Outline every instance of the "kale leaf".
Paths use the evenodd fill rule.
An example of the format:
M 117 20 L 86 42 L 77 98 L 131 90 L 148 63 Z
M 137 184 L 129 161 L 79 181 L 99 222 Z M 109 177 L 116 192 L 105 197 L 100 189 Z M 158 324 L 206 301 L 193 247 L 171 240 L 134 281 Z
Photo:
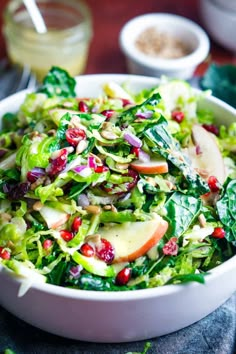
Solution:
M 236 108 L 236 66 L 228 64 L 222 65 L 211 64 L 201 80 L 200 81 L 200 87 L 205 90 L 210 89 L 213 95 L 221 99 Z
M 126 110 L 121 114 L 119 118 L 119 122 L 123 123 L 128 124 L 132 123 L 137 117 L 136 116 L 137 113 L 140 113 L 150 111 L 150 113 L 154 112 L 153 106 L 155 108 L 160 101 L 161 99 L 161 97 L 159 93 L 156 93 L 151 96 L 151 97 L 147 99 L 142 103 L 138 105 L 136 105 Z
M 43 85 L 38 89 L 38 92 L 43 93 L 44 93 L 49 97 L 59 96 L 62 97 L 76 97 L 75 90 L 76 83 L 75 79 L 70 76 L 67 71 L 55 66 L 53 66 L 46 76 L 43 81 Z
M 172 284 L 185 283 L 186 283 L 194 281 L 203 284 L 205 283 L 204 273 L 195 273 L 193 274 L 181 274 L 174 276 L 168 280 L 165 284 L 166 285 Z
M 105 278 L 91 274 L 87 273 L 81 275 L 78 279 L 67 279 L 67 284 L 77 288 L 85 290 L 102 291 L 115 291 L 132 290 L 132 288 L 125 286 L 117 286 L 115 283 L 114 278 Z
M 65 262 L 62 261 L 54 267 L 54 268 L 47 276 L 47 281 L 51 284 L 57 285 L 61 285 L 63 284 L 67 273 L 69 268 L 69 265 Z
M 162 116 L 158 121 L 155 126 L 148 129 L 144 132 L 144 135 L 147 139 L 151 150 L 158 153 L 165 158 L 180 170 L 183 174 L 189 184 L 189 192 L 191 192 L 198 195 L 202 195 L 209 191 L 208 185 L 194 169 L 191 165 L 187 158 L 181 151 L 181 147 L 178 141 L 173 138 L 169 133 L 167 129 L 167 120 Z
M 202 204 L 201 199 L 198 199 L 192 196 L 183 194 L 179 192 L 175 192 L 167 201 L 165 205 L 167 212 L 167 216 L 165 217 L 171 226 L 168 228 L 167 235 L 169 238 L 173 236 L 178 237 L 182 235 L 189 227 L 193 221 L 199 213 L 201 209 Z
M 218 212 L 219 218 L 223 225 L 226 232 L 226 238 L 229 242 L 236 241 L 236 179 L 232 180 L 228 179 L 225 184 L 222 198 L 216 203 L 216 207 Z

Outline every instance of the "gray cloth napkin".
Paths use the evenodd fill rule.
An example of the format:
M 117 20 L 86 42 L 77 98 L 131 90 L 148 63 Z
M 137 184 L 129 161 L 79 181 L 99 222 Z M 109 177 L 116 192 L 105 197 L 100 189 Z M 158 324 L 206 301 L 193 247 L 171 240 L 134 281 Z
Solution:
M 77 341 L 63 338 L 44 332 L 29 325 L 18 319 L 0 307 L 0 353 L 7 348 L 14 350 L 18 354 L 125 354 L 129 352 L 142 352 L 146 342 L 151 342 L 151 347 L 146 354 L 231 354 L 236 353 L 236 292 L 231 298 L 215 311 L 200 321 L 186 328 L 171 334 L 149 340 L 130 343 L 114 344 L 100 344 Z

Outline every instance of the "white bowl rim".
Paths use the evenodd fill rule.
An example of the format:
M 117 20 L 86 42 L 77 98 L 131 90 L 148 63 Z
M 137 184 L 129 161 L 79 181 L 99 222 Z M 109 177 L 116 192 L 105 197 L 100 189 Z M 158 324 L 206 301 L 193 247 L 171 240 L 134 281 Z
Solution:
M 139 299 L 140 300 L 150 298 L 168 296 L 179 293 L 189 288 L 207 286 L 207 284 L 213 281 L 222 274 L 236 267 L 236 255 L 214 268 L 211 269 L 205 277 L 205 284 L 194 282 L 183 284 L 166 285 L 158 287 L 126 291 L 99 291 L 68 288 L 47 283 L 32 281 L 30 285 L 30 289 L 62 297 L 84 300 L 91 300 L 111 302 L 114 301 L 131 301 Z M 154 77 L 140 75 L 120 74 L 90 74 L 86 75 L 81 75 L 76 77 L 77 83 L 79 79 L 88 81 L 102 79 L 103 82 L 109 79 L 114 80 L 116 79 L 120 81 L 134 80 L 146 82 L 153 85 L 158 83 L 159 79 Z M 3 272 L 20 286 L 26 281 L 26 278 L 18 276 L 12 271 L 4 266 L 0 262 L 0 273 Z M 219 105 L 224 109 L 225 109 L 236 116 L 236 109 L 235 109 L 223 101 L 213 96 L 211 96 L 206 99 Z M 29 93 L 32 90 L 23 90 L 0 101 L 0 109 L 7 103 L 15 97 Z M 193 90 L 199 91 L 197 88 Z
M 117 291 L 105 291 L 85 290 L 69 288 L 47 283 L 39 282 L 30 282 L 30 289 L 62 297 L 84 300 L 109 301 L 109 302 L 116 301 L 129 301 L 146 298 L 161 297 L 179 293 L 189 288 L 198 288 L 203 287 L 214 280 L 221 275 L 236 267 L 236 255 L 231 258 L 220 265 L 212 269 L 205 277 L 205 283 L 190 282 L 185 284 L 174 284 L 151 288 L 133 290 Z M 25 283 L 27 287 L 27 279 L 16 275 L 10 270 L 0 264 L 0 274 L 2 271 L 20 286 Z
M 140 15 L 128 21 L 123 27 L 120 32 L 119 39 L 120 46 L 123 51 L 127 57 L 140 64 L 144 66 L 150 67 L 154 69 L 165 69 L 171 71 L 182 68 L 192 67 L 198 64 L 206 58 L 209 52 L 210 46 L 210 41 L 208 36 L 204 30 L 198 24 L 193 21 L 189 19 L 175 14 L 169 13 L 148 13 L 143 15 Z M 151 21 L 155 19 L 159 20 L 174 21 L 176 24 L 185 28 L 194 35 L 198 39 L 199 43 L 197 48 L 190 54 L 180 58 L 174 59 L 163 59 L 156 57 L 151 57 L 143 53 L 137 49 L 135 47 L 129 38 L 129 33 L 134 31 L 138 23 L 144 19 Z M 150 27 L 152 23 L 148 23 L 148 27 Z

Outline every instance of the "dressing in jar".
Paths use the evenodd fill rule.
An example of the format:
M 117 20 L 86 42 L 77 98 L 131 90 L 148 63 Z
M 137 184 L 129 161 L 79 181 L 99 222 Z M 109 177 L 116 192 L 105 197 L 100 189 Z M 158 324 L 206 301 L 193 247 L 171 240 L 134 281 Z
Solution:
M 11 0 L 5 9 L 4 14 L 4 21 L 3 32 L 5 37 L 8 56 L 11 62 L 23 66 L 27 64 L 40 82 L 52 66 L 58 66 L 67 70 L 71 76 L 75 76 L 84 72 L 86 65 L 90 43 L 92 35 L 92 21 L 90 11 L 87 5 L 83 2 L 79 0 L 42 0 L 37 0 L 36 2 L 47 28 L 47 33 L 37 33 L 29 14 L 26 8 L 21 0 Z

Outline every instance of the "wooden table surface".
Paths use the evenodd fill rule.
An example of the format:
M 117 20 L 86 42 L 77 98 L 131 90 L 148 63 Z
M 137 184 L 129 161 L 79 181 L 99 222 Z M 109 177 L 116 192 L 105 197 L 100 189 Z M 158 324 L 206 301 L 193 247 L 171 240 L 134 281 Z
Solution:
M 122 26 L 130 19 L 141 14 L 153 12 L 163 12 L 174 13 L 188 18 L 203 26 L 201 22 L 199 11 L 199 0 L 180 0 L 176 1 L 170 0 L 147 0 L 143 1 L 131 0 L 121 0 L 117 1 L 107 0 L 86 0 L 91 10 L 93 19 L 93 29 L 94 33 L 90 49 L 88 62 L 85 73 L 89 74 L 96 73 L 126 73 L 127 71 L 125 63 L 125 59 L 119 47 L 118 37 Z M 222 64 L 229 63 L 236 64 L 236 58 L 232 53 L 219 46 L 211 40 L 211 51 L 208 60 L 197 68 L 196 74 L 202 74 L 205 70 L 208 64 L 213 61 Z M 2 33 L 0 33 L 0 58 L 5 56 L 6 52 L 4 40 Z M 4 7 L 9 0 L 0 0 L 0 14 L 2 15 L 3 11 Z M 1 17 L 0 27 L 2 24 L 2 16 Z

